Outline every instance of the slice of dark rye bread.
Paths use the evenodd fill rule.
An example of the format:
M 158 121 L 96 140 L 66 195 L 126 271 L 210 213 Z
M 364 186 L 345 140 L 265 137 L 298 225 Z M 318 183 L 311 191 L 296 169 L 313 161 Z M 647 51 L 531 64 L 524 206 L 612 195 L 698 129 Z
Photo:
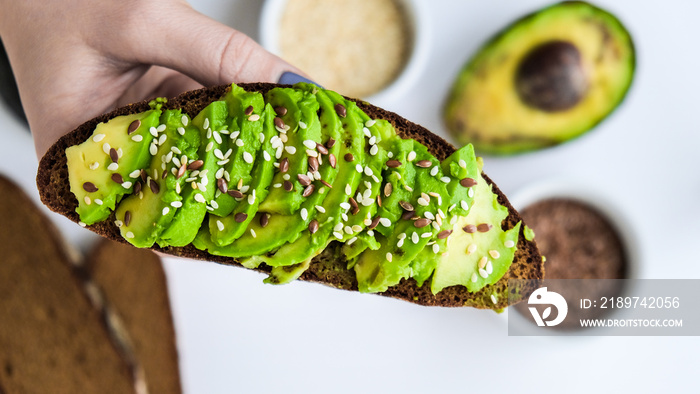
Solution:
M 78 271 L 51 222 L 19 187 L 0 175 L 0 250 L 3 254 L 0 258 L 0 393 L 136 393 L 132 366 L 113 340 L 103 312 L 94 305 L 88 295 L 83 277 Z
M 161 393 L 176 394 L 181 393 L 180 379 L 175 335 L 165 274 L 160 258 L 148 249 L 141 249 L 108 240 L 103 238 L 86 257 L 84 266 L 92 279 L 100 288 L 104 296 L 118 313 L 125 328 L 129 335 L 132 349 L 135 357 L 143 368 L 148 393 Z
M 455 307 L 464 306 L 491 309 L 500 309 L 509 305 L 506 295 L 508 279 L 541 279 L 544 275 L 544 265 L 535 242 L 526 240 L 523 234 L 523 226 L 520 231 L 515 258 L 509 270 L 500 281 L 475 293 L 470 293 L 461 285 L 446 288 L 433 296 L 428 284 L 419 288 L 413 279 L 405 279 L 380 295 L 397 298 L 422 305 Z M 142 112 L 149 109 L 148 100 L 116 109 L 86 122 L 73 131 L 60 138 L 41 159 L 37 176 L 37 183 L 42 201 L 52 210 L 67 217 L 77 223 L 79 218 L 75 210 L 79 203 L 69 188 L 65 149 L 83 142 L 89 138 L 98 124 L 117 116 Z M 346 290 L 358 290 L 354 271 L 346 270 L 346 263 L 340 252 L 337 242 L 333 242 L 324 252 L 314 258 L 308 270 L 301 275 L 300 280 L 315 282 Z M 443 160 L 455 151 L 455 147 L 426 129 L 395 114 L 359 100 L 354 100 L 371 118 L 388 120 L 392 123 L 400 137 L 413 139 L 423 143 L 436 158 Z M 181 108 L 183 112 L 193 117 L 211 102 L 218 100 L 227 92 L 229 84 L 186 92 L 168 101 L 164 108 Z M 240 265 L 235 259 L 211 255 L 192 246 L 161 248 L 155 245 L 151 249 L 175 256 L 216 262 L 231 265 Z M 504 229 L 513 228 L 522 218 L 494 183 L 484 174 L 485 180 L 492 185 L 500 203 L 509 209 L 510 215 L 501 223 Z M 107 220 L 88 227 L 89 229 L 107 238 L 125 243 L 114 223 L 114 214 Z M 264 93 L 275 87 L 288 85 L 262 83 L 238 84 L 247 91 L 258 91 Z M 532 289 L 523 288 L 518 291 L 522 300 Z M 270 267 L 262 265 L 256 270 L 268 273 Z M 491 294 L 499 295 L 496 305 L 492 301 Z

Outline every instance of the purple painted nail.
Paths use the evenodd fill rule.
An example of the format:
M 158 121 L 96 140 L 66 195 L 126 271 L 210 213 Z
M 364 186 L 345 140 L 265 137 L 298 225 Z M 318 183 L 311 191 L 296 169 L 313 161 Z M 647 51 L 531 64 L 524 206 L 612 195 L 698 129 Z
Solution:
M 300 82 L 304 82 L 314 84 L 320 87 L 323 87 L 317 83 L 292 72 L 284 72 L 281 76 L 278 81 L 279 84 L 289 84 L 291 85 Z

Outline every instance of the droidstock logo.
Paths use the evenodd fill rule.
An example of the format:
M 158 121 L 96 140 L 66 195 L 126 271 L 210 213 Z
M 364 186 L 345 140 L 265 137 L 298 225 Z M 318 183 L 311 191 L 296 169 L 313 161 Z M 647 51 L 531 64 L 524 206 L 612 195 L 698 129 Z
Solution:
M 561 323 L 566 317 L 568 310 L 568 306 L 565 299 L 558 293 L 551 291 L 547 291 L 547 287 L 543 287 L 534 291 L 530 296 L 528 302 L 529 305 L 550 305 L 543 312 L 541 317 L 536 307 L 528 307 L 537 325 L 541 327 L 548 326 L 555 326 Z M 552 320 L 545 320 L 552 315 L 552 305 L 557 309 L 557 316 Z

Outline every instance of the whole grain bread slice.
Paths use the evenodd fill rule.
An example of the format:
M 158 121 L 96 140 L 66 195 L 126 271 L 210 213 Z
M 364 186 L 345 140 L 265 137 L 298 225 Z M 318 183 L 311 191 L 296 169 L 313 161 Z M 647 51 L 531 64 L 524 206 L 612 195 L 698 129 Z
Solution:
M 143 369 L 148 393 L 163 393 L 176 394 L 181 393 L 180 378 L 175 335 L 165 273 L 160 258 L 154 253 L 146 249 L 141 249 L 108 240 L 103 238 L 86 257 L 84 266 L 92 279 L 98 285 L 105 297 L 118 314 L 129 336 L 133 353 Z
M 462 286 L 447 287 L 434 296 L 428 286 L 418 287 L 413 279 L 404 280 L 380 294 L 423 305 L 452 307 L 465 306 L 500 310 L 508 305 L 508 279 L 540 279 L 544 277 L 544 265 L 535 242 L 525 239 L 521 226 L 515 258 L 509 270 L 500 281 L 475 293 L 470 293 Z M 142 112 L 149 109 L 148 100 L 115 109 L 111 112 L 87 121 L 76 129 L 60 138 L 48 151 L 41 160 L 37 176 L 37 182 L 42 201 L 52 210 L 67 217 L 77 223 L 80 219 L 75 211 L 78 203 L 69 188 L 65 149 L 70 146 L 82 143 L 90 137 L 97 124 L 118 116 Z M 309 268 L 299 279 L 319 283 L 346 290 L 357 290 L 357 282 L 353 271 L 348 271 L 338 243 L 333 241 L 328 248 L 314 259 Z M 388 120 L 392 123 L 400 137 L 414 139 L 425 145 L 436 158 L 443 160 L 455 151 L 455 147 L 421 126 L 411 122 L 396 114 L 359 100 L 352 99 L 372 118 Z M 167 109 L 178 108 L 192 117 L 213 101 L 220 99 L 227 92 L 228 84 L 186 92 L 170 100 L 163 107 Z M 192 246 L 159 248 L 156 244 L 152 249 L 171 255 L 240 266 L 238 260 L 209 254 Z M 522 219 L 501 191 L 485 174 L 486 181 L 490 183 L 501 204 L 509 209 L 510 214 L 502 223 L 502 229 L 511 229 Z M 108 220 L 89 226 L 89 229 L 107 238 L 125 243 L 112 217 Z M 275 87 L 288 85 L 262 83 L 238 84 L 248 91 L 258 91 L 264 93 Z M 523 299 L 534 289 L 522 288 L 518 290 L 518 299 Z M 268 273 L 271 268 L 263 265 L 256 270 Z M 497 295 L 497 303 L 492 302 L 492 293 Z
M 96 307 L 86 290 L 84 278 L 51 222 L 19 187 L 0 175 L 0 250 L 2 254 L 0 261 L 0 393 L 136 393 L 133 367 L 114 340 L 102 310 Z

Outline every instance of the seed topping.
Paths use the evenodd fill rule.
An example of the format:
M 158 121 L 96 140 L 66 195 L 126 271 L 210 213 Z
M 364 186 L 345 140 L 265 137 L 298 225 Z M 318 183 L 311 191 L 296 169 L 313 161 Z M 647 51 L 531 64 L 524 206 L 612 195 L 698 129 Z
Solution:
M 338 103 L 336 104 L 335 104 L 334 108 L 337 114 L 341 117 L 345 118 L 347 115 L 347 109 L 342 104 Z
M 472 178 L 464 178 L 460 180 L 460 185 L 466 188 L 471 187 L 477 184 L 476 180 L 475 180 Z
M 91 182 L 85 182 L 83 185 L 83 189 L 88 192 L 90 193 L 98 191 L 98 188 Z

